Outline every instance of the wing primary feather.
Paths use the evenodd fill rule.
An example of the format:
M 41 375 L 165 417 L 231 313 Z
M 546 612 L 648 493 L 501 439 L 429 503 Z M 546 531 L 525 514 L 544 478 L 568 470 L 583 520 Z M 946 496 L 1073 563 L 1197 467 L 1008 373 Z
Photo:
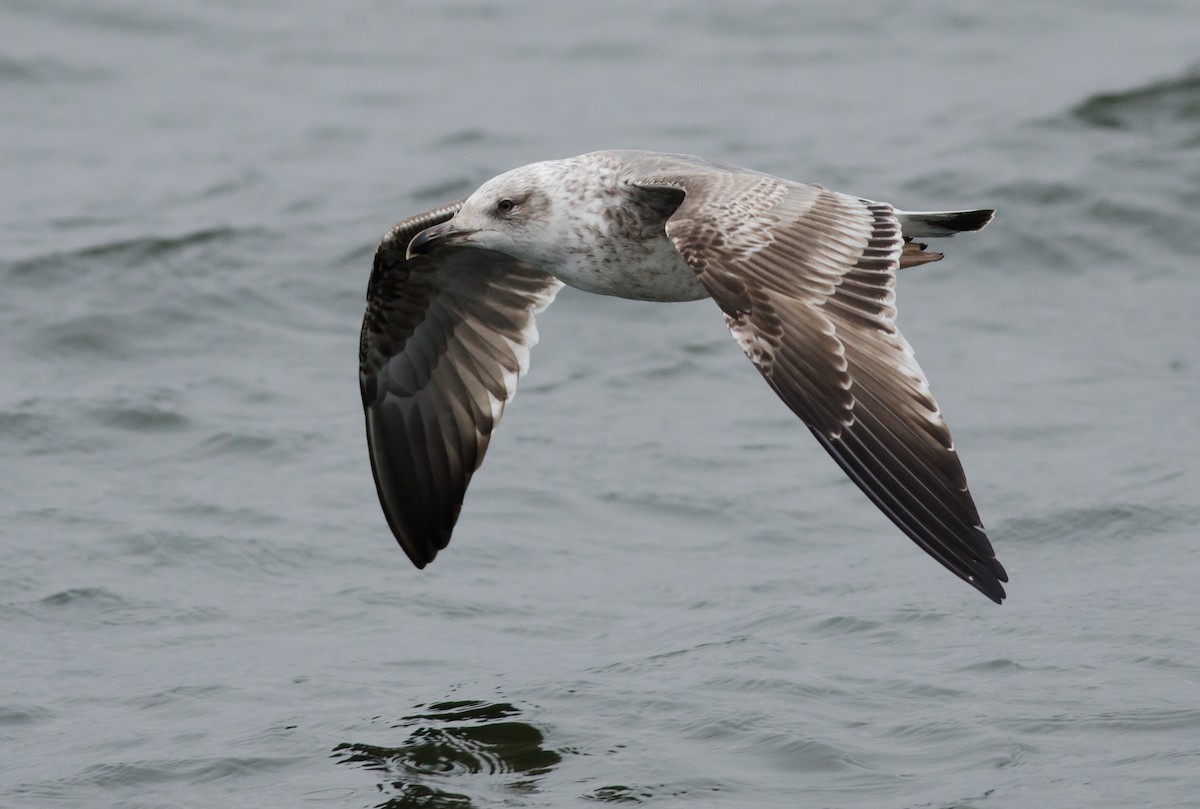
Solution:
M 379 498 L 391 531 L 416 567 L 425 567 L 449 542 L 471 477 L 482 461 L 496 424 L 528 363 L 528 350 L 537 339 L 533 316 L 550 304 L 561 282 L 509 256 L 484 249 L 449 246 L 407 259 L 406 246 L 419 231 L 450 218 L 460 205 L 460 201 L 411 218 L 392 228 L 378 248 L 370 280 L 360 345 L 360 382 L 366 419 L 367 441 Z
M 952 550 L 953 546 L 941 540 L 924 525 L 905 518 L 910 513 L 886 487 L 880 486 L 877 479 L 873 477 L 867 465 L 847 445 L 843 450 L 835 447 L 833 441 L 814 429 L 813 432 L 817 439 L 848 476 L 890 520 L 929 554 L 950 571 L 969 583 L 996 603 L 1000 603 L 1006 594 L 998 581 L 1007 581 L 1007 577 Z

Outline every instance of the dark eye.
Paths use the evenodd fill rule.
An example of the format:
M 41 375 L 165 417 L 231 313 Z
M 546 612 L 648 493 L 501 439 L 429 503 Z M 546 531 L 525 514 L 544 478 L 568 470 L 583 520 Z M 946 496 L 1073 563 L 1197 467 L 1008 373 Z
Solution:
M 510 199 L 505 198 L 500 200 L 497 205 L 498 212 L 506 213 L 511 212 L 515 207 L 515 203 Z

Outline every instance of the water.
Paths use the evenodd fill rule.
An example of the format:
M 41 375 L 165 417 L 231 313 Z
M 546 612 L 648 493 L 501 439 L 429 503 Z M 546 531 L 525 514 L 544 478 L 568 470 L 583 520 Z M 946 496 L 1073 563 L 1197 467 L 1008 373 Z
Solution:
M 928 4 L 506 4 L 27 2 L 0 5 L 0 745 L 2 807 L 517 806 L 1186 807 L 1200 794 L 1200 533 L 1199 320 L 1200 80 L 1195 48 L 1200 26 L 1192 3 L 958 4 L 952 13 Z M 393 221 L 464 193 L 497 172 L 528 161 L 619 146 L 694 152 L 919 208 L 996 205 L 1001 215 L 984 233 L 947 243 L 948 260 L 902 278 L 899 316 L 952 426 L 981 511 L 1013 583 L 998 609 L 925 557 L 862 498 L 757 377 L 707 302 L 659 307 L 565 292 L 540 320 L 542 344 L 471 491 L 452 546 L 424 573 L 413 570 L 386 531 L 367 465 L 356 382 L 357 329 L 373 245 Z

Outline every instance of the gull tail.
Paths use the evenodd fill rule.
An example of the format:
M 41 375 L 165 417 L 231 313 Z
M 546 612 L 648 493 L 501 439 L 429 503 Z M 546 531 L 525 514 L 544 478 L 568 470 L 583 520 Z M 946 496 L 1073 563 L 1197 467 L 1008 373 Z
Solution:
M 905 242 L 899 260 L 899 269 L 916 266 L 940 260 L 943 256 L 941 252 L 929 251 L 924 243 L 913 241 L 914 237 L 936 238 L 952 236 L 960 232 L 978 231 L 991 221 L 995 212 L 989 209 L 964 211 L 924 212 L 895 211 Z
M 989 209 L 964 211 L 918 212 L 896 210 L 895 212 L 905 238 L 922 237 L 931 238 L 948 237 L 960 232 L 968 232 L 980 230 L 992 220 L 996 211 Z

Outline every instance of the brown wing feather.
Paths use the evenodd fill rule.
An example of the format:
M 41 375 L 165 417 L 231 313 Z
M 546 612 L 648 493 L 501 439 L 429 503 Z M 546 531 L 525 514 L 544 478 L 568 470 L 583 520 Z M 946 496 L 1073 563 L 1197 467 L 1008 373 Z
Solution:
M 895 326 L 894 287 L 896 269 L 939 258 L 941 254 L 919 254 L 923 246 L 908 245 L 892 207 L 758 174 L 699 172 L 647 177 L 633 183 L 648 189 L 683 189 L 686 199 L 666 224 L 667 234 L 720 306 L 737 341 L 780 397 L 810 428 L 817 439 L 863 492 L 906 534 L 942 564 L 999 604 L 1005 594 L 1001 581 L 1008 581 L 982 526 L 948 430 L 910 347 Z
M 491 435 L 528 364 L 529 349 L 538 341 L 533 315 L 548 306 L 561 284 L 551 277 L 506 255 L 479 249 L 447 248 L 407 260 L 405 250 L 415 233 L 451 218 L 461 201 L 401 222 L 389 232 L 376 250 L 360 341 L 360 382 L 372 468 L 383 511 L 396 538 L 414 564 L 423 568 L 448 544 L 471 476 L 482 462 Z

